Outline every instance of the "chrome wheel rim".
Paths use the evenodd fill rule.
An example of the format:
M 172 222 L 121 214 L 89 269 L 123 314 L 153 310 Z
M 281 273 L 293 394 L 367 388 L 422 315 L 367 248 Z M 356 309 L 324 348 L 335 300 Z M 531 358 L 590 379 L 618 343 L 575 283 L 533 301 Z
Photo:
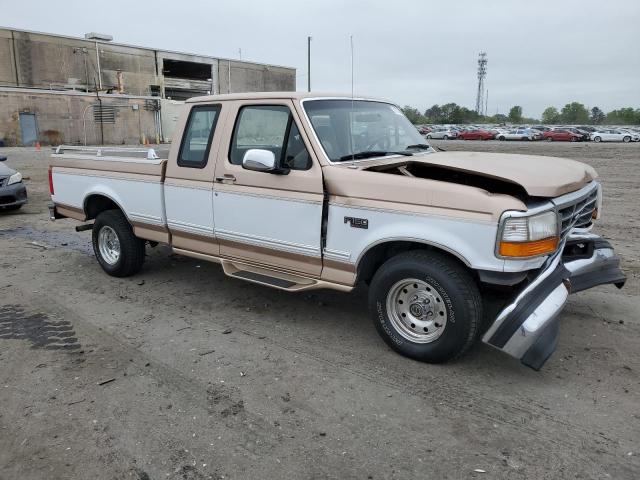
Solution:
M 100 230 L 98 237 L 98 245 L 100 253 L 104 261 L 110 265 L 115 265 L 120 258 L 121 250 L 119 239 L 115 231 L 110 226 L 103 226 Z
M 441 336 L 447 324 L 448 315 L 444 301 L 435 288 L 427 282 L 416 279 L 405 279 L 395 283 L 388 292 L 386 304 L 387 315 L 397 332 L 405 338 L 413 342 L 424 344 L 433 342 Z

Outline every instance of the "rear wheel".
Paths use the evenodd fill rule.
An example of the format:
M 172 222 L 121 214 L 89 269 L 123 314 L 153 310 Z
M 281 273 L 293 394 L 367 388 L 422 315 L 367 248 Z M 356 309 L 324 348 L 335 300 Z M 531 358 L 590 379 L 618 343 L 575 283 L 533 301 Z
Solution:
M 444 140 L 448 140 L 449 138 L 449 136 L 448 135 L 444 135 L 443 138 Z
M 417 360 L 432 363 L 439 363 L 459 357 L 468 350 L 476 338 L 482 318 L 482 304 L 477 285 L 469 273 L 459 264 L 441 253 L 425 251 L 412 251 L 395 256 L 382 265 L 373 278 L 369 292 L 369 306 L 376 329 L 388 345 L 398 353 Z
M 125 277 L 133 275 L 139 271 L 144 263 L 145 251 L 145 242 L 134 235 L 133 230 L 123 213 L 119 210 L 107 210 L 97 216 L 93 226 L 92 239 L 94 252 L 99 263 L 107 274 L 117 277 Z

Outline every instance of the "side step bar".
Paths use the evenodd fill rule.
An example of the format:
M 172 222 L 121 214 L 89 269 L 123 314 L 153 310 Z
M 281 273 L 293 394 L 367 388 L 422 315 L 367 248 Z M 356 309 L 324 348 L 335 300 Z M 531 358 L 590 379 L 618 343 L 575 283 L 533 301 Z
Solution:
M 316 279 L 290 274 L 275 270 L 255 266 L 229 260 L 223 259 L 221 263 L 224 271 L 228 276 L 263 285 L 287 291 L 296 291 L 316 289 L 328 287 L 328 283 Z M 353 287 L 343 286 L 344 291 L 350 291 Z M 331 283 L 331 288 L 335 289 L 336 285 Z

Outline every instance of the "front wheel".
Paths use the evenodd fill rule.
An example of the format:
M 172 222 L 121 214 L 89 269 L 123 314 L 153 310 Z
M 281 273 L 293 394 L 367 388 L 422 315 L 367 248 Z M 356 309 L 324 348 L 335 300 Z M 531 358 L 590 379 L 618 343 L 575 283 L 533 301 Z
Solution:
M 449 138 L 449 136 L 448 135 L 444 135 L 443 138 L 444 140 L 448 140 Z
M 597 143 L 601 142 L 601 137 L 597 136 L 595 137 L 594 138 L 594 142 L 598 142 Z
M 498 139 L 500 141 L 504 141 L 505 139 L 505 137 L 503 136 L 499 136 Z
M 478 333 L 482 317 L 482 304 L 477 285 L 469 273 L 457 262 L 440 253 L 420 250 L 400 254 L 385 262 L 375 274 L 369 290 L 369 306 L 376 329 L 388 345 L 398 353 L 417 360 L 432 363 L 441 363 L 461 356 L 471 347 Z
M 623 138 L 623 142 L 627 143 L 631 141 L 631 137 L 630 136 L 626 136 L 624 137 Z
M 144 262 L 145 252 L 145 242 L 134 235 L 133 230 L 123 213 L 119 210 L 108 210 L 99 214 L 95 220 L 92 233 L 92 240 L 94 252 L 100 265 L 107 274 L 117 277 L 127 277 L 139 272 Z

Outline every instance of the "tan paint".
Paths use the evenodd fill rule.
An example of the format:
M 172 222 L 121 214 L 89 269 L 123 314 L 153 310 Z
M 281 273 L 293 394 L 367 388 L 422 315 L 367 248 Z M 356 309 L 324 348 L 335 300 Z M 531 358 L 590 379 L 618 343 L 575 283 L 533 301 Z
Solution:
M 355 284 L 356 278 L 356 267 L 354 264 L 324 259 L 321 279 L 325 280 L 329 282 L 352 286 Z
M 217 239 L 212 236 L 208 236 L 185 232 L 173 229 L 171 232 L 171 244 L 173 247 L 204 254 L 218 256 L 220 251 Z
M 334 203 L 385 210 L 423 214 L 434 214 L 471 220 L 497 222 L 504 210 L 527 210 L 523 202 L 507 195 L 490 194 L 482 189 L 432 180 L 378 172 L 347 168 L 340 166 L 323 167 L 325 183 Z
M 551 198 L 575 191 L 597 178 L 597 173 L 592 167 L 578 161 L 562 158 L 531 155 L 471 152 L 440 152 L 436 153 L 428 153 L 400 159 L 396 157 L 358 161 L 350 167 L 346 164 L 332 164 L 333 167 L 350 171 L 360 171 L 375 166 L 414 163 L 444 167 L 463 172 L 479 174 L 486 177 L 501 180 L 522 186 L 529 195 L 539 197 Z M 445 182 L 438 182 L 444 184 L 448 190 L 457 186 L 467 188 L 463 186 Z M 408 179 L 405 175 L 397 175 L 383 174 L 388 177 L 393 176 Z M 428 179 L 416 178 L 421 181 L 429 181 Z
M 134 234 L 137 237 L 146 240 L 166 244 L 171 244 L 171 238 L 167 228 L 163 226 L 150 224 L 136 221 L 130 221 L 133 228 Z
M 163 180 L 167 164 L 167 160 L 162 160 L 158 163 L 145 162 L 142 160 L 135 162 L 120 161 L 116 160 L 119 157 L 94 157 L 90 159 L 85 155 L 63 154 L 53 154 L 50 164 L 57 173 L 63 167 L 76 170 L 101 171 L 111 174 L 139 174 L 157 177 L 159 182 Z
M 86 214 L 82 209 L 62 204 L 56 204 L 55 208 L 57 213 L 65 217 L 74 219 L 80 221 L 86 221 Z
M 77 175 L 83 175 L 104 178 L 111 178 L 121 180 L 161 183 L 163 178 L 159 175 L 128 172 L 99 169 L 94 168 L 96 162 L 92 162 L 91 168 L 56 167 L 54 171 L 58 173 Z
M 222 239 L 220 239 L 220 256 L 245 261 L 250 263 L 284 270 L 292 273 L 303 274 L 307 272 L 318 272 L 307 276 L 314 277 L 318 277 L 320 273 L 322 265 L 321 258 L 303 255 L 254 245 Z

